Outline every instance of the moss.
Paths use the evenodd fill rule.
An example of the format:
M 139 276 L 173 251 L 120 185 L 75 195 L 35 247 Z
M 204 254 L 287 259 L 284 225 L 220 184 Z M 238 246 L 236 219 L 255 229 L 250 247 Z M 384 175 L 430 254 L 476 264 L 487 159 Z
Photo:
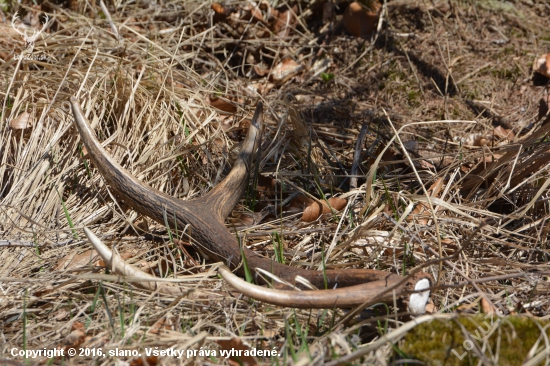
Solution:
M 485 0 L 477 2 L 480 7 L 489 10 L 503 13 L 512 14 L 516 16 L 521 18 L 525 18 L 524 14 L 516 8 L 514 4 L 510 1 L 494 0 Z
M 420 106 L 420 104 L 419 100 L 420 96 L 418 92 L 416 91 L 410 91 L 408 94 L 408 101 L 410 106 L 416 107 Z
M 459 316 L 448 319 L 438 319 L 421 324 L 408 333 L 399 344 L 400 351 L 414 359 L 423 361 L 430 365 L 477 365 L 482 354 L 491 364 L 512 365 L 520 365 L 524 363 L 529 352 L 538 339 L 540 348 L 545 342 L 540 343 L 541 329 L 548 325 L 549 321 L 539 321 L 529 317 L 521 316 L 512 316 L 501 318 L 484 314 L 473 316 Z M 550 330 L 546 328 L 546 333 L 550 336 Z M 395 357 L 399 357 L 396 352 Z

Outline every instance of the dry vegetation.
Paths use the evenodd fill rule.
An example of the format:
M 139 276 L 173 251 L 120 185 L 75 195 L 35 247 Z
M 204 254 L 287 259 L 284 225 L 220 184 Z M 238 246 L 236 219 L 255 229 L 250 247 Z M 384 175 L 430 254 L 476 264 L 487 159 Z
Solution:
M 68 98 L 77 94 L 100 139 L 113 157 L 142 181 L 177 198 L 190 199 L 206 193 L 227 173 L 247 129 L 256 103 L 261 100 L 266 104 L 267 126 L 257 167 L 258 177 L 226 223 L 248 246 L 279 261 L 310 268 L 372 268 L 403 274 L 421 267 L 439 281 L 431 296 L 430 312 L 524 314 L 543 319 L 549 315 L 550 154 L 547 79 L 532 72 L 533 60 L 550 50 L 550 7 L 545 0 L 499 1 L 388 1 L 382 11 L 381 27 L 372 40 L 349 36 L 341 21 L 348 2 L 338 0 L 332 10 L 322 0 L 266 1 L 256 8 L 246 1 L 231 1 L 224 7 L 201 1 L 109 1 L 103 11 L 98 1 L 50 1 L 36 7 L 31 1 L 0 1 L 0 340 L 0 360 L 6 364 L 12 347 L 32 349 L 73 347 L 138 350 L 150 347 L 220 351 L 240 346 L 281 352 L 281 357 L 258 357 L 240 362 L 270 364 L 319 364 L 341 359 L 364 364 L 387 364 L 405 356 L 379 336 L 391 332 L 393 342 L 410 330 L 409 318 L 391 307 L 377 306 L 349 318 L 344 310 L 306 310 L 281 308 L 243 298 L 214 275 L 215 264 L 200 256 L 190 244 L 188 227 L 174 232 L 137 214 L 114 196 L 89 160 L 73 127 Z M 127 260 L 160 277 L 175 278 L 182 288 L 208 290 L 211 295 L 172 298 L 138 288 L 106 270 L 85 239 L 82 227 L 87 226 Z M 87 357 L 69 359 L 31 358 L 27 364 L 218 364 L 238 361 L 199 355 L 193 358 Z M 23 38 L 10 27 L 15 11 L 30 28 L 40 29 L 46 13 L 50 21 L 26 60 L 15 59 L 26 50 Z M 342 209 L 309 222 L 301 216 L 312 201 L 308 194 L 318 199 L 337 197 L 348 199 Z M 356 154 L 357 173 L 349 178 Z M 366 135 L 356 146 L 361 129 Z

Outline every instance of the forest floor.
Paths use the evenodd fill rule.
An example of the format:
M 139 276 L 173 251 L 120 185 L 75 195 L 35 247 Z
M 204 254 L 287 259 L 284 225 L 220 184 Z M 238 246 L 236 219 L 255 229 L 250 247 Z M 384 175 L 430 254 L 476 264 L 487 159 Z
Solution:
M 348 14 L 349 1 L 311 0 L 213 3 L 198 1 L 43 1 L 0 1 L 0 365 L 30 365 L 323 364 L 400 364 L 411 362 L 433 364 L 513 364 L 546 362 L 550 351 L 545 320 L 550 317 L 550 131 L 548 78 L 532 70 L 537 59 L 550 51 L 550 7 L 545 0 L 416 1 L 392 0 L 374 6 L 364 18 Z M 227 227 L 244 245 L 276 261 L 304 268 L 373 268 L 404 275 L 421 268 L 436 280 L 424 318 L 413 318 L 391 304 L 375 305 L 351 315 L 347 309 L 312 310 L 278 307 L 243 297 L 215 274 L 218 264 L 206 259 L 190 243 L 188 227 L 176 233 L 132 210 L 114 194 L 89 159 L 74 126 L 68 98 L 75 95 L 108 153 L 141 181 L 183 201 L 203 196 L 227 174 L 247 131 L 257 103 L 263 101 L 266 125 L 256 171 L 258 178 L 227 219 Z M 445 350 L 438 361 L 407 343 L 416 320 L 453 319 L 459 314 L 525 315 L 543 328 L 516 361 L 499 360 L 499 349 L 452 341 L 440 327 L 423 335 L 440 342 L 429 346 Z M 169 296 L 142 289 L 107 269 L 84 235 L 85 226 L 128 262 L 156 276 L 172 278 L 181 288 L 211 293 L 213 297 Z M 63 350 L 77 349 L 76 357 L 21 356 L 24 350 Z M 333 197 L 345 199 L 337 211 L 319 216 L 315 202 Z M 240 357 L 224 357 L 230 351 L 242 350 Z

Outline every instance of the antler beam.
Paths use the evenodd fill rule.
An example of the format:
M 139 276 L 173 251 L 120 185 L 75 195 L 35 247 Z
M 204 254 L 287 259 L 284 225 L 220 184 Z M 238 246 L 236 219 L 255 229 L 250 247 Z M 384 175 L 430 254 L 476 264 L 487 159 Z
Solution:
M 249 266 L 254 273 L 258 282 L 264 282 L 256 269 L 261 269 L 293 284 L 296 277 L 301 276 L 318 288 L 324 288 L 326 279 L 329 288 L 338 288 L 337 290 L 297 291 L 283 291 L 274 297 L 273 293 L 258 291 L 254 285 L 242 286 L 235 281 L 228 280 L 232 285 L 251 297 L 278 305 L 297 307 L 313 307 L 317 308 L 348 307 L 361 304 L 388 290 L 391 286 L 404 282 L 383 297 L 382 301 L 392 301 L 394 294 L 401 298 L 412 291 L 427 288 L 432 282 L 431 275 L 422 272 L 408 278 L 382 271 L 367 269 L 341 269 L 322 272 L 303 269 L 281 264 L 264 257 L 245 247 L 242 251 L 235 237 L 224 225 L 224 221 L 246 189 L 253 155 L 260 143 L 263 120 L 263 110 L 261 102 L 257 107 L 241 151 L 231 171 L 226 178 L 205 196 L 191 201 L 182 201 L 154 189 L 148 186 L 131 175 L 108 155 L 97 139 L 84 115 L 76 98 L 70 100 L 76 126 L 87 149 L 89 157 L 109 184 L 129 205 L 142 214 L 164 224 L 164 217 L 175 218 L 178 227 L 192 226 L 194 240 L 199 243 L 198 250 L 218 261 L 222 261 L 243 277 L 245 269 L 241 265 L 241 252 L 245 255 Z M 409 301 L 415 296 L 421 294 L 414 294 L 404 300 Z M 424 304 L 428 300 L 425 294 Z M 426 290 L 422 294 L 430 293 Z M 417 309 L 423 308 L 420 304 Z

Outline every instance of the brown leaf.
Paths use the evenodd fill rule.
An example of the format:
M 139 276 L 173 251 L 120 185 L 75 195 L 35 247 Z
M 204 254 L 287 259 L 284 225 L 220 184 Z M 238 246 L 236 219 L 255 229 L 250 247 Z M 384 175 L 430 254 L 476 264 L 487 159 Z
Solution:
M 245 14 L 243 14 L 243 18 L 241 19 L 248 21 L 252 21 L 265 23 L 265 22 L 264 18 L 260 10 L 257 6 L 252 3 L 250 3 L 243 9 L 245 10 Z
M 278 13 L 272 28 L 275 33 L 276 33 L 278 37 L 283 38 L 289 37 L 292 33 L 293 27 L 296 23 L 297 20 L 295 14 L 298 9 L 295 5 L 294 7 L 283 12 Z
M 433 314 L 436 310 L 435 305 L 431 301 L 426 305 L 425 309 L 426 313 L 431 314 Z
M 228 359 L 231 366 L 246 365 L 251 366 L 255 366 L 259 364 L 254 357 L 250 356 L 244 356 L 244 351 L 250 352 L 250 348 L 244 344 L 240 338 L 235 337 L 229 340 L 218 340 L 217 342 L 224 351 L 231 351 L 233 350 L 240 351 L 241 356 L 232 356 Z
M 328 199 L 328 203 L 334 210 L 339 211 L 343 209 L 344 209 L 347 204 L 347 199 L 342 198 L 338 197 L 332 197 Z
M 136 220 L 135 225 L 135 227 L 143 232 L 148 232 L 149 230 L 148 219 L 145 217 L 141 217 L 140 219 Z
M 216 97 L 209 97 L 209 103 L 214 107 L 225 112 L 231 113 L 235 113 L 237 111 L 237 107 L 228 101 L 227 100 Z
M 496 136 L 500 138 L 513 139 L 515 136 L 514 132 L 510 129 L 506 129 L 501 126 L 498 126 L 494 128 L 493 133 Z
M 489 302 L 485 297 L 482 297 L 481 302 L 481 306 L 483 313 L 488 314 L 492 314 L 496 313 L 495 309 Z
M 86 335 L 84 330 L 80 329 L 75 329 L 67 336 L 65 340 L 66 344 L 65 349 L 67 350 L 70 348 L 77 348 L 85 341 Z
M 72 324 L 71 329 L 72 331 L 76 330 L 80 330 L 84 331 L 85 330 L 85 326 L 82 322 L 76 321 Z
M 241 213 L 235 212 L 229 219 L 231 224 L 241 226 L 250 226 L 259 224 L 266 216 L 266 214 L 261 212 L 249 212 Z
M 279 84 L 283 83 L 288 80 L 299 72 L 304 66 L 300 65 L 290 57 L 285 57 L 282 61 L 273 68 L 271 75 L 272 80 Z
M 193 247 L 191 243 L 188 241 L 184 241 L 180 239 L 173 239 L 173 242 L 177 245 L 191 248 L 192 247 Z
M 305 209 L 302 215 L 301 221 L 306 222 L 312 222 L 318 219 L 321 215 L 331 213 L 331 210 L 328 205 L 330 205 L 334 210 L 339 211 L 343 209 L 347 204 L 347 200 L 342 198 L 337 197 L 333 197 L 328 200 L 328 204 L 323 201 L 318 202 L 313 200 L 311 202 Z
M 223 5 L 219 3 L 212 3 L 212 7 L 211 5 L 212 10 L 214 10 L 214 22 L 216 23 L 223 20 L 227 17 L 227 13 L 228 13 Z
M 255 220 L 253 216 L 248 214 L 241 214 L 239 218 L 243 226 L 251 226 L 255 224 Z
M 318 219 L 321 214 L 330 212 L 329 208 L 323 205 L 318 202 L 314 202 L 304 210 L 301 220 L 304 222 L 312 222 Z M 328 212 L 324 212 L 326 208 Z
M 383 253 L 386 256 L 391 256 L 395 255 L 397 256 L 401 255 L 404 251 L 403 249 L 390 248 L 386 248 Z
M 173 317 L 169 315 L 166 315 L 157 320 L 149 329 L 147 332 L 153 334 L 157 334 L 165 333 L 165 331 L 171 331 L 175 330 L 174 324 Z
M 25 112 L 24 112 L 12 120 L 10 122 L 10 127 L 15 130 L 20 130 L 25 129 L 31 127 L 31 117 L 29 113 Z
M 417 218 L 420 225 L 427 225 L 429 219 L 426 217 L 430 214 L 428 205 L 422 202 L 414 208 L 407 220 L 412 220 Z M 432 184 L 428 190 L 428 194 L 432 197 L 437 197 L 440 191 L 443 186 L 443 179 L 444 178 L 440 177 Z
M 544 76 L 548 78 L 550 78 L 550 53 L 541 56 L 534 62 L 533 66 L 533 70 Z
M 269 69 L 268 69 L 262 65 L 260 64 L 261 65 L 256 65 L 253 67 L 254 71 L 255 72 L 257 76 L 262 77 L 268 74 L 269 74 Z
M 357 2 L 352 2 L 345 10 L 343 18 L 343 25 L 350 34 L 356 37 L 368 38 L 375 32 L 378 22 L 378 12 L 380 5 L 377 1 L 372 1 L 372 10 L 367 9 Z
M 441 240 L 441 244 L 443 245 L 443 248 L 448 255 L 454 254 L 459 248 L 456 244 L 454 240 L 450 238 L 445 238 Z
M 98 254 L 95 250 L 88 250 L 81 254 L 70 253 L 65 256 L 58 261 L 54 269 L 60 271 L 81 267 L 88 265 L 98 265 L 100 258 Z

